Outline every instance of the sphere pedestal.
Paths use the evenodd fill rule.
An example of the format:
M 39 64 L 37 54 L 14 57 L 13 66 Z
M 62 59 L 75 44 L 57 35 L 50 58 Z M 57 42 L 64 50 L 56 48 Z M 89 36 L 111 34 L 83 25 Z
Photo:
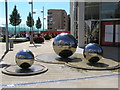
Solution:
M 17 65 L 12 65 L 8 67 L 5 67 L 2 71 L 2 73 L 9 75 L 16 76 L 27 76 L 39 74 L 46 72 L 48 70 L 45 66 L 41 65 L 33 65 L 27 69 L 23 69 L 21 68 Z
M 74 56 L 74 55 L 67 58 L 61 58 L 63 57 L 56 55 L 58 54 L 52 53 L 48 53 L 44 54 L 41 54 L 35 57 L 37 58 L 35 59 L 37 62 L 41 62 L 55 64 L 64 64 L 68 62 L 80 62 L 81 60 L 82 59 Z M 78 55 L 79 55 L 79 54 L 78 53 Z
M 54 53 L 48 53 L 44 54 L 41 54 L 37 56 L 36 55 L 36 60 L 37 62 L 41 62 L 53 64 L 64 64 L 73 68 L 87 70 L 99 70 L 97 71 L 102 70 L 114 70 L 120 68 L 120 64 L 119 66 L 118 62 L 116 62 L 110 59 L 103 58 L 98 62 L 94 63 L 90 63 L 89 61 L 84 58 L 82 54 L 76 53 L 71 56 L 68 58 L 62 58 L 56 54 Z

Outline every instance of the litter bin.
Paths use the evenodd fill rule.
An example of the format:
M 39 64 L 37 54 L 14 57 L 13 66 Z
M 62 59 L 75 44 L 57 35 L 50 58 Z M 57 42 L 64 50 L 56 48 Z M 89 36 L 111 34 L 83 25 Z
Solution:
M 9 40 L 10 42 L 10 48 L 13 48 L 13 40 Z

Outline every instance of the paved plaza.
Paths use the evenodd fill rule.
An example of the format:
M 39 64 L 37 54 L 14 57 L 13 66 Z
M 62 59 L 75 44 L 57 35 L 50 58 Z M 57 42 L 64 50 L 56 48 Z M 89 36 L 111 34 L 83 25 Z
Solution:
M 5 52 L 6 48 L 6 43 L 0 42 L 0 59 L 1 59 Z
M 118 72 L 118 70 L 99 71 L 93 70 L 84 70 L 72 68 L 67 66 L 63 64 L 53 64 L 38 62 L 34 61 L 36 62 L 33 64 L 38 64 L 46 66 L 48 69 L 48 71 L 44 73 L 36 75 L 30 76 L 11 76 L 1 73 L 1 80 L 0 87 L 5 88 L 42 88 L 118 88 L 118 76 L 120 75 Z M 51 41 L 45 41 L 44 44 L 35 44 L 35 46 L 31 44 L 29 44 L 29 42 L 18 43 L 14 44 L 14 46 L 13 50 L 8 52 L 3 59 L 3 61 L 12 65 L 15 65 L 15 56 L 18 51 L 22 49 L 27 49 L 31 50 L 34 54 L 36 56 L 42 54 L 50 53 L 54 53 L 52 46 L 52 41 L 54 40 L 49 40 Z M 83 49 L 78 47 L 76 53 L 82 53 Z M 1 68 L 0 68 L 1 70 L 3 69 Z

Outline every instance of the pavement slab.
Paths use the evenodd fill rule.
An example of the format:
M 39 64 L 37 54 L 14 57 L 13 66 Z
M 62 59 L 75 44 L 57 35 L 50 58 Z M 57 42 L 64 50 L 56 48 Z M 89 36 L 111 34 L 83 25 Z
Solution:
M 4 74 L 0 72 L 0 74 L 2 78 L 2 82 L 0 83 L 0 87 L 7 88 L 118 88 L 118 76 L 120 76 L 120 75 L 118 72 L 118 70 L 100 71 L 97 71 L 93 70 L 93 71 L 77 69 L 69 67 L 63 64 L 52 64 L 40 62 L 36 62 L 36 60 L 34 64 L 40 64 L 46 66 L 48 69 L 48 71 L 44 73 L 36 75 L 30 76 L 12 76 Z M 46 41 L 42 44 L 36 44 L 34 45 L 29 43 L 31 42 L 26 42 L 15 44 L 14 45 L 13 51 L 9 51 L 5 56 L 3 59 L 3 61 L 10 63 L 12 65 L 16 65 L 15 60 L 15 56 L 18 51 L 22 49 L 28 49 L 32 51 L 35 56 L 42 54 L 50 53 L 54 53 L 52 46 L 52 43 L 53 39 Z M 80 48 L 80 49 L 76 51 L 77 53 L 79 52 L 81 53 L 83 49 Z M 0 68 L 1 70 L 3 69 L 1 68 Z

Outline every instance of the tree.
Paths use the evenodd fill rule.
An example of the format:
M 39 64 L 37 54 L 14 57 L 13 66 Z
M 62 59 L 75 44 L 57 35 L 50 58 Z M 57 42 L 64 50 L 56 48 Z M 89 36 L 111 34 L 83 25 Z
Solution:
M 31 13 L 29 11 L 29 16 L 27 16 L 27 20 L 26 23 L 29 28 L 30 26 L 30 30 L 31 32 L 31 27 L 34 26 L 34 19 L 32 17 Z M 31 34 L 31 33 L 30 32 L 30 34 Z
M 15 36 L 16 34 L 16 26 L 20 24 L 22 20 L 20 18 L 20 13 L 19 15 L 17 8 L 16 10 L 16 5 L 15 5 L 11 15 L 10 16 L 9 21 L 10 19 L 10 24 L 14 26 L 15 26 Z M 16 36 L 15 37 L 16 39 Z
M 92 31 L 91 33 L 92 35 L 93 40 L 94 38 L 93 42 L 95 43 L 99 43 L 99 22 L 100 21 L 96 22 L 95 26 Z
M 36 19 L 36 28 L 39 29 L 40 29 L 42 25 L 41 24 L 41 23 L 39 16 L 37 21 Z
M 85 23 L 84 28 L 85 32 L 84 36 L 85 34 L 84 38 L 85 36 L 84 40 L 85 38 L 85 44 L 88 44 L 89 42 L 89 40 L 91 36 L 90 28 L 88 24 L 85 22 L 84 25 Z

